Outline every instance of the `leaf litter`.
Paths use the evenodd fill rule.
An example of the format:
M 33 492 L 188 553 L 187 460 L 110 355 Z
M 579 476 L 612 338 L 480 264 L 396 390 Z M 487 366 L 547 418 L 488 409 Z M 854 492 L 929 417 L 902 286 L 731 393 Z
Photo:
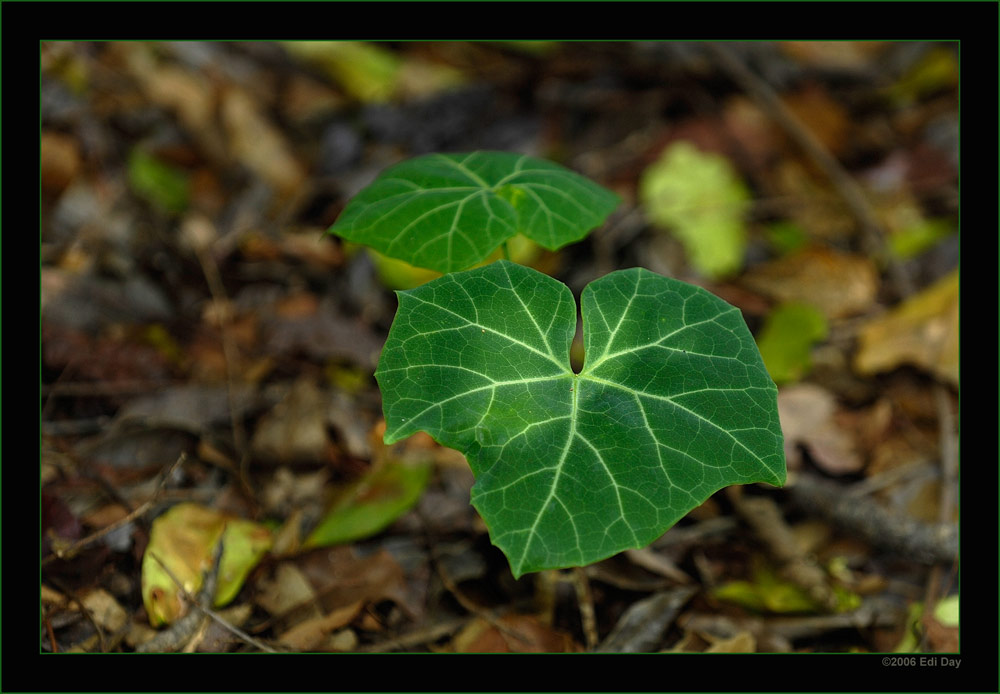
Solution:
M 501 44 L 403 44 L 305 45 L 45 42 L 42 46 L 42 232 L 41 321 L 43 468 L 42 649 L 62 652 L 135 650 L 150 642 L 162 650 L 427 651 L 576 651 L 588 648 L 587 608 L 594 611 L 598 650 L 701 651 L 952 649 L 958 629 L 947 613 L 907 610 L 926 601 L 956 603 L 958 587 L 946 581 L 927 595 L 933 563 L 950 569 L 955 515 L 939 453 L 958 432 L 942 426 L 942 404 L 957 412 L 959 279 L 951 246 L 957 243 L 956 158 L 946 121 L 957 117 L 957 60 L 948 43 L 908 53 L 900 44 L 799 42 L 740 46 L 787 109 L 870 195 L 889 241 L 879 257 L 859 235 L 856 213 L 759 97 L 702 76 L 729 74 L 712 52 L 690 43 L 686 59 L 669 44 L 558 44 L 536 53 Z M 741 307 L 756 338 L 778 306 L 799 301 L 823 313 L 828 332 L 803 338 L 780 384 L 778 403 L 792 477 L 785 491 L 745 490 L 775 504 L 768 523 L 791 522 L 786 530 L 736 520 L 741 503 L 724 492 L 714 495 L 648 548 L 622 553 L 586 568 L 590 608 L 558 571 L 550 611 L 536 610 L 542 574 L 513 579 L 468 502 L 472 480 L 465 460 L 422 435 L 385 447 L 378 390 L 371 375 L 392 321 L 396 303 L 371 261 L 323 235 L 353 195 L 390 164 L 424 152 L 508 148 L 529 156 L 557 150 L 562 165 L 601 181 L 635 209 L 642 174 L 675 143 L 720 158 L 748 193 L 709 205 L 741 230 L 723 251 L 692 251 L 637 215 L 613 216 L 591 239 L 532 258 L 579 290 L 611 269 L 644 266 L 704 284 Z M 185 549 L 189 593 L 212 571 L 210 540 L 224 527 L 251 529 L 274 545 L 247 544 L 238 567 L 214 575 L 230 605 L 192 610 L 194 628 L 155 642 L 142 586 L 143 558 L 161 554 L 162 527 L 194 507 L 211 523 L 179 522 L 180 533 L 210 527 L 208 539 Z M 804 533 L 803 514 L 814 524 L 816 564 L 803 575 L 767 548 L 767 537 Z M 819 586 L 862 599 L 843 614 L 807 596 Z M 798 614 L 776 616 L 768 590 L 805 591 Z M 698 93 L 694 101 L 653 77 L 665 69 Z M 892 264 L 902 264 L 919 283 L 914 292 L 898 285 Z M 156 585 L 176 597 L 181 587 L 162 574 Z M 743 594 L 723 611 L 718 589 Z M 637 105 L 625 119 L 617 102 Z M 690 200 L 716 199 L 695 189 Z M 236 537 L 222 546 L 240 553 Z

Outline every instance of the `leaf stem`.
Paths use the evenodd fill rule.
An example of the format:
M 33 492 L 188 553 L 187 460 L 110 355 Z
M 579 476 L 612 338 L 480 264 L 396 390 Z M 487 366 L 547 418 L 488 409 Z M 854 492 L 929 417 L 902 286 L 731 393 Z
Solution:
M 511 260 L 507 241 L 506 240 L 502 242 L 501 246 L 503 257 L 503 259 L 510 261 Z

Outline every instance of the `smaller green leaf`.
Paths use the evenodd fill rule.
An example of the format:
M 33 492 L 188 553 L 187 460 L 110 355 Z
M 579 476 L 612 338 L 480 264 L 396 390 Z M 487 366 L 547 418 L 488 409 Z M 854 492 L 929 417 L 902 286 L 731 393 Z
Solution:
M 823 314 L 811 305 L 793 302 L 781 305 L 772 311 L 757 339 L 758 346 L 771 378 L 778 384 L 798 381 L 807 374 L 811 365 L 811 349 L 815 343 L 825 338 L 827 334 L 827 323 Z
M 679 141 L 667 148 L 659 160 L 645 170 L 640 181 L 639 196 L 652 223 L 670 230 L 684 246 L 692 266 L 706 277 L 716 278 L 726 276 L 738 270 L 742 264 L 746 245 L 746 234 L 743 219 L 749 193 L 727 160 L 722 156 L 701 152 L 688 142 Z
M 504 242 L 519 233 L 551 251 L 579 240 L 605 220 L 618 204 L 618 196 L 587 179 L 555 163 L 514 153 L 485 151 L 461 154 L 430 154 L 402 162 L 384 171 L 375 181 L 355 196 L 329 231 L 349 241 L 364 244 L 385 255 L 421 267 L 445 273 L 467 268 L 483 261 Z
M 308 548 L 345 543 L 371 536 L 382 530 L 406 512 L 417 502 L 427 485 L 432 467 L 428 462 L 415 463 L 392 461 L 387 461 L 374 469 L 343 491 L 319 524 L 305 541 L 304 547 Z

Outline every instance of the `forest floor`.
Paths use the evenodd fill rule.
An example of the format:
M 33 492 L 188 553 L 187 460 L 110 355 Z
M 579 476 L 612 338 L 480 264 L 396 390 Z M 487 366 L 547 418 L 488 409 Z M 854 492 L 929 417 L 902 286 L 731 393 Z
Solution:
M 954 652 L 958 650 L 958 59 L 955 45 L 925 43 L 413 43 L 391 44 L 52 42 L 41 44 L 42 273 L 42 591 L 40 648 L 45 651 L 613 652 Z M 534 254 L 528 262 L 579 291 L 613 269 L 640 266 L 705 287 L 740 308 L 777 382 L 789 477 L 784 489 L 756 485 L 721 490 L 653 543 L 586 567 L 514 577 L 468 500 L 473 477 L 463 457 L 420 434 L 387 449 L 375 367 L 397 305 L 392 289 L 427 279 L 411 268 L 385 264 L 325 233 L 350 198 L 388 166 L 421 153 L 510 150 L 557 161 L 618 193 L 624 201 L 604 225 L 579 244 Z M 653 165 L 681 141 L 693 146 L 716 176 L 692 191 L 691 218 L 713 209 L 735 212 L 742 240 L 708 239 L 738 258 L 728 269 L 693 263 L 693 248 L 655 219 L 641 185 Z M 334 511 L 364 526 L 345 542 L 310 541 L 310 533 Z M 233 564 L 212 562 L 223 527 Z M 732 178 L 747 199 L 719 197 Z

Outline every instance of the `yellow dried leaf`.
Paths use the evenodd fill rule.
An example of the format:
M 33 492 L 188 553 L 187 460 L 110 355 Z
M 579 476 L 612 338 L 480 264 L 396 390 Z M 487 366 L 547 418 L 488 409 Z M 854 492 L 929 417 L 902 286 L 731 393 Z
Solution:
M 926 370 L 957 386 L 959 382 L 959 271 L 956 270 L 929 288 L 915 295 L 890 312 L 865 324 L 859 334 L 859 348 L 854 361 L 855 368 L 860 374 L 868 375 L 886 371 L 908 364 Z
M 142 596 L 150 622 L 154 626 L 172 622 L 184 613 L 184 605 L 176 579 L 187 592 L 193 595 L 201 588 L 204 572 L 211 568 L 213 552 L 221 536 L 224 543 L 214 601 L 214 606 L 222 606 L 235 597 L 247 575 L 271 546 L 271 534 L 268 529 L 255 523 L 230 516 L 194 503 L 181 503 L 154 520 L 142 565 Z

